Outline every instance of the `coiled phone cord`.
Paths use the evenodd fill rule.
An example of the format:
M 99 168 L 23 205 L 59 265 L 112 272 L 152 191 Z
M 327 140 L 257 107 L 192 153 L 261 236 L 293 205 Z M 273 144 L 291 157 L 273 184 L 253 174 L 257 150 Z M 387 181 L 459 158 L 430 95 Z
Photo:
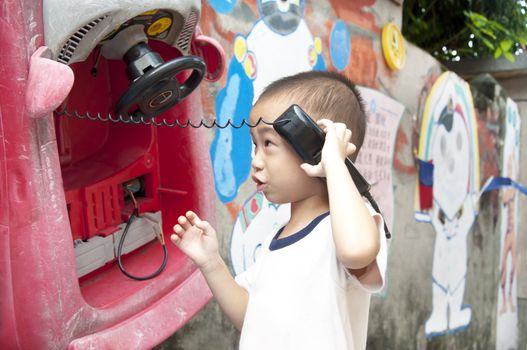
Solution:
M 135 217 L 139 217 L 138 207 L 132 192 L 127 188 L 124 189 L 128 191 L 132 198 L 134 203 L 134 209 L 127 222 L 124 230 L 119 242 L 117 256 L 118 265 L 122 273 L 128 277 L 132 279 L 142 281 L 151 279 L 159 275 L 165 268 L 167 263 L 168 257 L 168 252 L 167 247 L 164 241 L 163 234 L 161 231 L 159 240 L 163 247 L 163 252 L 164 256 L 163 261 L 161 265 L 158 270 L 151 274 L 146 276 L 135 276 L 126 271 L 122 263 L 121 257 L 123 244 L 124 244 L 125 238 L 132 223 Z
M 96 113 L 90 113 L 88 112 L 81 114 L 76 111 L 71 112 L 66 107 L 61 110 L 56 110 L 55 112 L 59 116 L 65 116 L 70 118 L 85 119 L 93 121 L 111 122 L 115 123 L 134 124 L 152 125 L 158 127 L 173 127 L 186 128 L 190 127 L 195 129 L 203 127 L 208 129 L 215 128 L 224 129 L 228 127 L 236 129 L 239 129 L 245 126 L 253 128 L 260 124 L 273 125 L 273 122 L 268 122 L 260 118 L 253 124 L 244 119 L 241 122 L 237 123 L 231 119 L 227 119 L 223 124 L 216 121 L 217 120 L 207 121 L 203 118 L 198 122 L 192 122 L 191 120 L 181 121 L 177 119 L 171 123 L 164 118 L 160 120 L 156 117 L 150 118 L 143 116 L 127 116 Z

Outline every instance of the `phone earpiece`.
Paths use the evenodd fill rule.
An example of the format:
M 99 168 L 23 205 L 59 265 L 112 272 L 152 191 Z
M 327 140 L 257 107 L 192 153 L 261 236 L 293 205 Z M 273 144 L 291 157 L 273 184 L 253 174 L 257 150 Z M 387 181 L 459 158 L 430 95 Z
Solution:
M 314 165 L 320 162 L 321 154 L 325 139 L 325 133 L 310 116 L 297 105 L 293 104 L 281 115 L 277 118 L 273 124 L 273 128 L 290 144 L 301 157 L 304 162 Z M 351 160 L 348 157 L 345 162 L 348 169 L 361 195 L 370 190 L 370 185 L 364 178 L 356 168 Z

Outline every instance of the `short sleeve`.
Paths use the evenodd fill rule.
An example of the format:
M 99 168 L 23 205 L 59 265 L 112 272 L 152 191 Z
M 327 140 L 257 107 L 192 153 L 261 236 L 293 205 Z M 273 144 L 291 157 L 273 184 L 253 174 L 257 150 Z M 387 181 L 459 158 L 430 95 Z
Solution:
M 377 213 L 371 206 L 369 203 L 365 203 L 370 213 L 374 219 L 377 227 L 377 234 L 379 235 L 380 247 L 379 251 L 375 259 L 368 267 L 366 272 L 359 278 L 348 272 L 348 277 L 351 284 L 359 286 L 369 292 L 372 293 L 380 291 L 384 287 L 385 283 L 387 265 L 388 243 L 385 233 L 384 226 L 384 220 L 381 214 Z

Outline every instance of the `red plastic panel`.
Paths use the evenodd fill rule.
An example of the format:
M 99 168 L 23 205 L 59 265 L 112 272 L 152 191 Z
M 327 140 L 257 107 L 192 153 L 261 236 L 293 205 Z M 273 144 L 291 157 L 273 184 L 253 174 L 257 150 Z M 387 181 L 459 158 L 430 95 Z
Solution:
M 116 124 L 54 117 L 51 109 L 61 92 L 68 91 L 69 68 L 52 61 L 41 62 L 48 68 L 31 75 L 39 84 L 28 84 L 30 57 L 43 42 L 41 2 L 5 2 L 0 8 L 0 66 L 4 67 L 0 89 L 0 257 L 0 348 L 5 349 L 18 348 L 31 349 L 72 347 L 83 348 L 96 344 L 125 344 L 131 348 L 148 348 L 160 342 L 178 329 L 210 299 L 210 292 L 195 266 L 177 248 L 169 244 L 169 260 L 165 271 L 155 279 L 141 282 L 130 280 L 121 273 L 114 263 L 77 280 L 73 240 L 96 234 L 107 234 L 128 215 L 130 203 L 119 190 L 122 183 L 136 177 L 144 177 L 145 188 L 139 201 L 140 211 L 161 211 L 166 242 L 177 216 L 189 209 L 197 210 L 214 223 L 214 192 L 205 130 L 187 130 Z M 109 112 L 128 82 L 121 62 L 100 62 L 96 79 L 79 66 L 74 67 L 75 84 L 68 100 L 70 106 L 84 107 L 91 112 Z M 150 273 L 159 266 L 163 255 L 159 244 L 151 243 L 124 257 L 124 262 L 130 272 L 140 275 Z M 202 119 L 201 98 L 198 90 L 166 114 L 167 119 L 182 118 Z M 153 44 L 166 60 L 179 54 L 174 48 Z M 54 92 L 43 100 L 41 88 Z M 47 59 L 43 55 L 34 62 Z M 144 334 L 140 342 L 136 334 Z

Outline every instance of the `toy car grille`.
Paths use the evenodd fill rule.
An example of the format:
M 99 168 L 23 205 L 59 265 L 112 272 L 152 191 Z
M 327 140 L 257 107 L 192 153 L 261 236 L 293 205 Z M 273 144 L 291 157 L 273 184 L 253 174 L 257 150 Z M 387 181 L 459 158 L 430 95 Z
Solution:
M 68 64 L 74 54 L 76 49 L 82 40 L 90 30 L 94 28 L 98 24 L 108 16 L 102 16 L 90 22 L 82 27 L 69 38 L 63 46 L 58 56 L 57 61 L 64 64 Z
M 188 16 L 185 21 L 184 26 L 178 38 L 177 43 L 177 47 L 183 52 L 181 53 L 186 53 L 189 47 L 191 39 L 198 21 L 199 16 L 199 12 L 193 9 Z

